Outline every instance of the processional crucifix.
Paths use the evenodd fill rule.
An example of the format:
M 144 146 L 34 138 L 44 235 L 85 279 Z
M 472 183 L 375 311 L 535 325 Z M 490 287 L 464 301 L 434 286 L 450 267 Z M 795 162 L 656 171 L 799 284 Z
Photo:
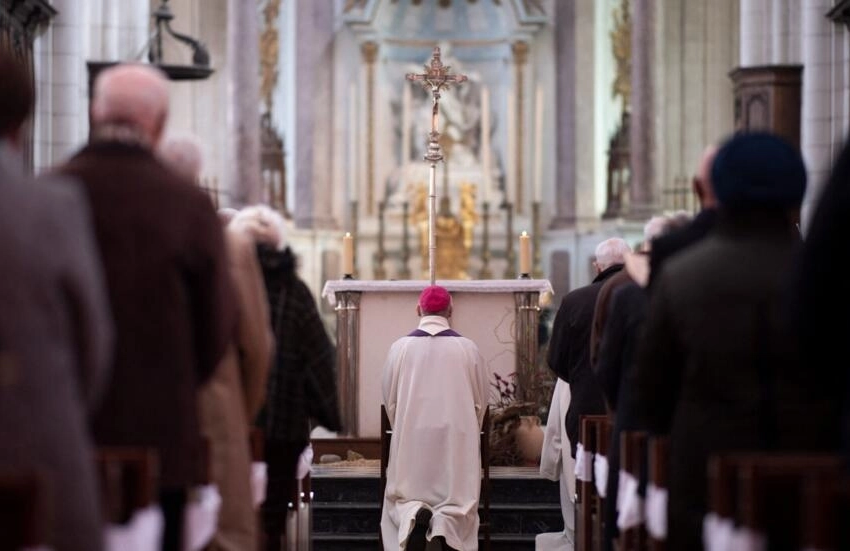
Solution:
M 451 67 L 442 65 L 440 47 L 434 47 L 430 65 L 425 66 L 426 73 L 420 74 L 408 73 L 405 79 L 412 82 L 421 82 L 422 86 L 431 93 L 433 98 L 431 122 L 431 130 L 428 137 L 428 147 L 424 159 L 430 163 L 429 192 L 429 266 L 430 284 L 434 286 L 436 277 L 436 260 L 436 164 L 444 159 L 440 143 L 440 134 L 438 130 L 439 110 L 439 102 L 441 95 L 441 91 L 449 89 L 452 84 L 459 84 L 467 81 L 467 76 L 461 74 L 449 75 Z

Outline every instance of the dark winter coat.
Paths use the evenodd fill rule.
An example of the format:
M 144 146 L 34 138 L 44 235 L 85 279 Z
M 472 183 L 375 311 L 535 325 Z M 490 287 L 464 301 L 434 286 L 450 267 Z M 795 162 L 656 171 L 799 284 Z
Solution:
M 276 354 L 268 382 L 266 406 L 261 414 L 260 424 L 264 426 L 267 439 L 288 442 L 308 442 L 313 422 L 335 432 L 341 429 L 335 373 L 335 348 L 328 336 L 309 288 L 297 275 L 295 258 L 291 250 L 276 251 L 264 245 L 258 245 L 258 254 L 267 290 L 272 327 L 277 341 Z
M 702 521 L 706 508 L 706 471 L 708 457 L 719 452 L 754 449 L 820 449 L 836 438 L 836 411 L 816 394 L 819 383 L 798 367 L 796 339 L 788 324 L 787 309 L 788 276 L 793 272 L 799 238 L 783 213 L 754 213 L 719 220 L 711 235 L 669 261 L 654 289 L 638 360 L 638 388 L 651 432 L 671 434 L 669 505 L 669 546 L 674 549 L 700 549 Z

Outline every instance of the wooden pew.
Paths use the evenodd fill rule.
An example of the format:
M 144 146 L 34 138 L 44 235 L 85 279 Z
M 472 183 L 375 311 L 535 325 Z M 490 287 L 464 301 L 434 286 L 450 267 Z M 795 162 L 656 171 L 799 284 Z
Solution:
M 803 494 L 801 504 L 802 513 L 800 533 L 802 549 L 822 551 L 834 551 L 850 548 L 850 525 L 846 522 L 850 517 L 850 475 L 846 474 L 835 479 L 825 476 L 810 476 L 804 481 Z
M 112 524 L 124 524 L 129 521 L 135 511 L 151 506 L 158 499 L 159 464 L 157 452 L 151 448 L 131 447 L 97 447 L 95 454 L 96 462 L 100 483 L 102 513 L 105 521 Z
M 44 477 L 35 471 L 3 471 L 0 475 L 0 543 L 0 548 L 10 549 L 36 548 L 50 543 L 51 508 L 48 493 L 47 483 Z
M 490 448 L 489 441 L 491 425 L 489 406 L 485 412 L 479 437 L 482 477 L 480 495 L 480 504 L 481 512 L 479 522 L 479 536 L 483 541 L 481 547 L 482 551 L 490 551 L 491 545 L 490 500 Z M 382 514 L 384 497 L 386 488 L 386 472 L 389 460 L 390 447 L 393 431 L 384 405 L 381 405 L 381 450 L 380 473 L 380 514 Z M 383 549 L 381 533 L 378 538 Z
M 596 513 L 593 517 L 593 535 L 594 547 L 604 542 L 605 518 L 605 499 L 600 494 L 598 489 L 600 482 L 604 488 L 607 484 L 607 480 L 597 481 L 595 467 L 593 475 L 596 489 L 593 496 L 593 508 Z M 609 457 L 610 447 L 613 429 L 613 424 L 610 417 L 606 416 L 605 420 L 595 424 L 597 451 L 596 449 L 597 459 L 599 455 Z
M 585 480 L 576 479 L 575 521 L 576 551 L 593 551 L 601 545 L 601 540 L 594 538 L 594 515 L 601 515 L 602 511 L 596 509 L 596 491 L 592 474 L 592 460 L 589 467 L 591 475 Z M 597 445 L 598 425 L 604 423 L 607 419 L 607 415 L 584 415 L 580 417 L 579 434 L 579 441 L 586 452 L 593 454 L 597 452 Z
M 659 489 L 667 490 L 669 477 L 669 438 L 660 436 L 650 437 L 648 444 L 648 483 L 653 485 Z M 666 539 L 657 539 L 647 533 L 648 540 L 647 545 L 648 551 L 666 551 Z
M 767 543 L 777 549 L 799 549 L 803 542 L 803 534 L 809 514 L 803 506 L 808 490 L 817 494 L 817 489 L 830 484 L 836 486 L 841 476 L 841 465 L 838 456 L 823 454 L 741 452 L 713 456 L 709 461 L 709 505 L 708 510 L 721 518 L 731 520 L 737 529 L 745 529 L 756 535 L 766 538 Z M 817 523 L 828 521 L 823 514 Z
M 620 436 L 620 451 L 621 469 L 635 477 L 639 481 L 643 475 L 647 460 L 647 444 L 648 436 L 646 432 L 640 431 L 623 431 Z M 645 524 L 641 522 L 639 526 L 620 531 L 618 547 L 620 551 L 642 551 L 647 549 L 647 536 Z

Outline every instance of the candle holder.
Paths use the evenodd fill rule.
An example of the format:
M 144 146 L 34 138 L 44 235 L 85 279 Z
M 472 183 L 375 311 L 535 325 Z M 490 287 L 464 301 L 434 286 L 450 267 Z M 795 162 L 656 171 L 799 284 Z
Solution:
M 524 280 L 528 280 L 532 279 L 531 275 L 528 273 L 521 273 L 517 278 L 517 279 Z
M 534 278 L 541 279 L 543 278 L 540 247 L 541 240 L 540 221 L 540 214 L 541 202 L 538 200 L 532 203 L 532 252 L 533 256 L 532 265 L 532 273 Z
M 401 268 L 399 272 L 399 279 L 410 279 L 411 275 L 409 267 L 410 250 L 409 243 L 409 203 L 405 200 L 402 205 L 403 214 L 402 221 L 403 221 L 402 232 Z
M 379 225 L 378 230 L 378 248 L 374 258 L 374 278 L 380 280 L 386 279 L 386 271 L 384 266 L 386 255 L 384 246 L 385 232 L 385 217 L 386 201 L 381 201 L 378 205 L 378 221 Z
M 504 279 L 512 279 L 517 277 L 516 262 L 516 256 L 513 241 L 513 203 L 507 201 L 504 206 L 506 213 L 506 224 L 507 228 L 506 237 L 506 252 L 507 266 L 504 275 Z
M 481 252 L 482 266 L 479 275 L 479 279 L 492 279 L 492 272 L 489 267 L 489 263 L 491 256 L 489 245 L 489 201 L 484 201 L 482 205 L 482 221 L 483 225 L 482 242 L 482 254 Z
M 358 262 L 357 247 L 358 235 L 359 215 L 358 200 L 355 199 L 350 201 L 351 225 L 351 234 L 354 239 L 353 256 L 352 254 L 353 262 L 353 273 L 349 274 L 353 280 L 358 277 L 358 267 L 357 269 Z

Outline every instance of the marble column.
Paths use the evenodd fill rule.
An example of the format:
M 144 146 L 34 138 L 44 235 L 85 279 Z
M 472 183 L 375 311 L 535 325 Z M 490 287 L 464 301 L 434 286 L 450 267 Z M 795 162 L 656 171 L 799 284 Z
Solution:
M 294 86 L 290 89 L 294 96 L 291 128 L 294 134 L 284 137 L 290 146 L 294 175 L 294 200 L 293 213 L 296 225 L 302 228 L 334 228 L 338 226 L 333 216 L 334 208 L 332 157 L 331 151 L 333 132 L 333 58 L 334 24 L 333 3 L 326 0 L 315 2 L 293 2 L 290 11 L 295 35 L 290 39 L 293 44 L 293 58 L 294 70 L 290 72 Z
M 230 158 L 227 188 L 230 192 L 232 205 L 241 206 L 261 202 L 262 196 L 260 161 L 260 133 L 259 110 L 260 103 L 259 80 L 260 57 L 259 52 L 259 14 L 255 3 L 242 0 L 228 0 L 227 48 L 228 66 L 227 98 L 228 121 L 227 130 L 230 140 L 228 150 Z
M 518 41 L 512 44 L 513 61 L 515 65 L 516 126 L 514 166 L 515 172 L 515 186 L 513 198 L 513 202 L 516 214 L 523 214 L 525 210 L 525 199 L 524 195 L 526 184 L 526 178 L 524 148 L 524 144 L 526 133 L 525 70 L 528 58 L 529 44 L 523 41 Z
M 550 227 L 554 229 L 568 227 L 574 224 L 576 219 L 576 207 L 575 200 L 576 190 L 575 167 L 576 160 L 575 133 L 576 98 L 575 91 L 576 48 L 573 35 L 575 23 L 575 2 L 561 2 L 555 4 L 554 23 L 556 65 L 558 69 L 556 77 L 556 111 L 557 115 L 556 146 L 555 211 Z
M 655 128 L 655 76 L 654 72 L 656 37 L 655 13 L 656 9 L 655 0 L 634 0 L 632 4 L 632 96 L 631 101 L 632 111 L 630 140 L 631 156 L 631 179 L 629 191 L 629 208 L 627 216 L 633 219 L 645 219 L 655 211 L 656 134 Z
M 803 84 L 801 123 L 801 148 L 808 172 L 808 188 L 802 211 L 802 223 L 805 230 L 825 180 L 828 176 L 832 161 L 833 133 L 833 115 L 832 111 L 833 97 L 833 32 L 847 32 L 823 16 L 833 5 L 832 0 L 801 0 L 802 24 Z
M 771 21 L 769 9 L 771 0 L 740 0 L 740 67 L 750 67 L 768 64 L 771 57 L 771 43 L 767 31 L 767 27 Z
M 375 208 L 375 158 L 374 154 L 375 136 L 375 65 L 378 53 L 378 46 L 376 42 L 368 41 L 361 45 L 362 60 L 365 65 L 365 106 L 366 128 L 365 146 L 366 152 L 365 164 L 366 212 L 370 216 L 374 214 Z

